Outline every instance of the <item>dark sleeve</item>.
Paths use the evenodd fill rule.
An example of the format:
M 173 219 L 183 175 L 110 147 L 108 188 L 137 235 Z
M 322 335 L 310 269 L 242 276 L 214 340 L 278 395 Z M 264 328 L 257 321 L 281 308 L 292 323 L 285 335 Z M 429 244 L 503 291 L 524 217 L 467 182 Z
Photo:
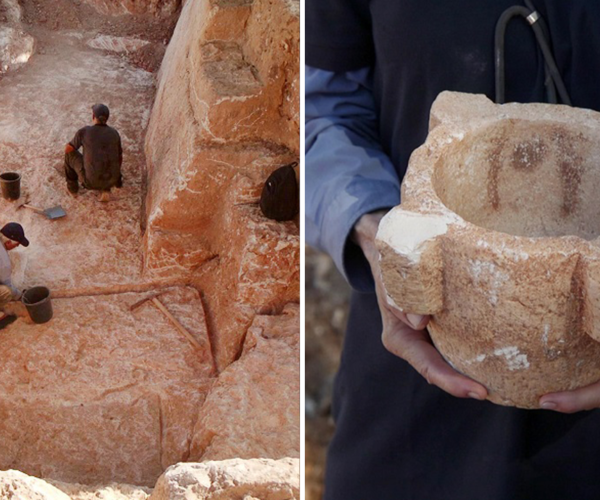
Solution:
M 120 168 L 122 166 L 123 154 L 122 144 L 121 139 L 119 134 L 117 132 L 118 144 L 119 163 Z
M 306 65 L 335 72 L 342 72 L 359 69 L 374 64 L 374 49 L 369 6 L 371 0 L 306 0 L 306 20 L 305 31 Z
M 86 128 L 85 127 L 78 130 L 74 137 L 70 142 L 74 149 L 76 150 L 80 149 L 83 144 L 83 139 L 85 132 Z

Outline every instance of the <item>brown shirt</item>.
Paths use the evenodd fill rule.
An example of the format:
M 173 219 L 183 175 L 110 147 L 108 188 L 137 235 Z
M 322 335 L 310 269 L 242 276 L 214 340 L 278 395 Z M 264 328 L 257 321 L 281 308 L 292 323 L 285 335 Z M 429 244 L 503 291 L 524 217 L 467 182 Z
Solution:
M 83 161 L 86 187 L 93 189 L 106 189 L 118 185 L 121 177 L 122 147 L 119 133 L 113 128 L 107 125 L 98 124 L 91 126 L 87 126 L 78 130 L 70 144 L 77 150 L 83 146 Z

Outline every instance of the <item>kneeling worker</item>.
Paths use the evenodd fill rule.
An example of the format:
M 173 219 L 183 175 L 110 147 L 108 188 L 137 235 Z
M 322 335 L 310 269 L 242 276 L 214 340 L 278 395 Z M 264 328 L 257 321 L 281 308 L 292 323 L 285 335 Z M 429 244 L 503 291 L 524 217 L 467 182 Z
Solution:
M 3 312 L 4 307 L 11 301 L 19 298 L 20 292 L 12 285 L 11 276 L 11 263 L 8 251 L 12 250 L 20 245 L 28 248 L 29 242 L 25 237 L 23 228 L 20 224 L 12 222 L 5 225 L 0 231 L 0 233 L 3 237 L 2 245 L 0 245 L 0 329 L 3 329 L 16 320 L 17 316 L 7 314 Z
M 107 125 L 109 110 L 105 104 L 97 104 L 92 107 L 92 115 L 93 125 L 84 127 L 77 131 L 73 139 L 65 148 L 65 172 L 68 190 L 71 195 L 76 196 L 79 189 L 79 184 L 88 189 L 101 191 L 100 201 L 109 201 L 109 194 L 112 187 L 122 187 L 121 167 L 123 154 L 120 135 L 115 129 Z M 83 146 L 83 155 L 78 151 Z

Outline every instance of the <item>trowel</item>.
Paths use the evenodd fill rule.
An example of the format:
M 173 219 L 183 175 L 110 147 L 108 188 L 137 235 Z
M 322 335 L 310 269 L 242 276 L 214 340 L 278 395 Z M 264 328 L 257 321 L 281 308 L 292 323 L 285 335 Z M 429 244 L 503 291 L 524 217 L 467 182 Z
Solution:
M 45 209 L 38 208 L 24 203 L 16 207 L 20 209 L 22 207 L 28 208 L 40 214 L 44 215 L 51 220 L 61 218 L 67 215 L 63 208 L 59 205 Z

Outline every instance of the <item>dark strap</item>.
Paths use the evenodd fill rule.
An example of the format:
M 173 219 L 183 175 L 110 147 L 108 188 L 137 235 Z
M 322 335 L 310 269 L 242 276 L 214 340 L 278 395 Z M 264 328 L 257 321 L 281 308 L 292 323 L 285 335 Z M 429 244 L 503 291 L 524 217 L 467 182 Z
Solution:
M 502 105 L 505 101 L 505 72 L 504 45 L 506 28 L 511 19 L 517 16 L 525 18 L 532 28 L 545 61 L 546 84 L 549 103 L 557 103 L 556 90 L 564 104 L 571 105 L 571 101 L 553 56 L 549 41 L 549 31 L 545 22 L 530 0 L 524 0 L 528 7 L 520 6 L 513 6 L 504 11 L 497 22 L 495 33 L 495 78 L 496 102 Z

